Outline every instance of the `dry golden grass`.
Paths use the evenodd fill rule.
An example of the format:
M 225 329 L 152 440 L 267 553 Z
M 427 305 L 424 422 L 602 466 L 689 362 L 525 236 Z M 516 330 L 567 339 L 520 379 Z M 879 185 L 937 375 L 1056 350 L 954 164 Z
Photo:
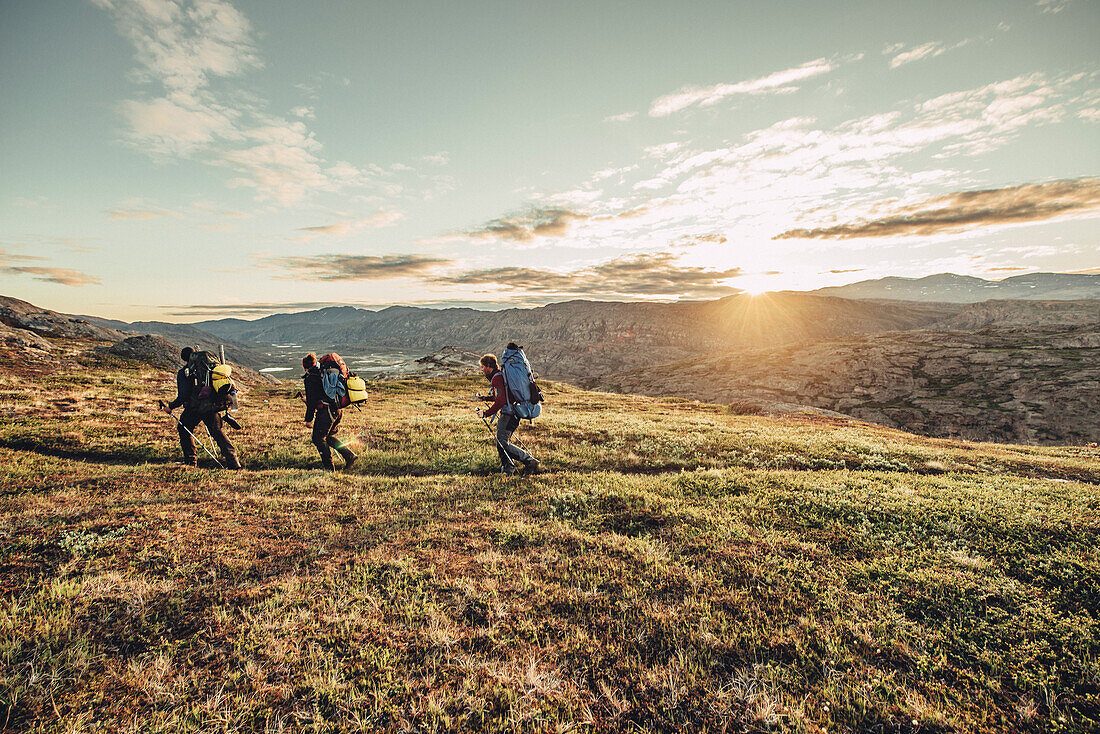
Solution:
M 981 445 L 925 439 L 874 426 L 830 419 L 742 417 L 718 406 L 584 392 L 564 385 L 549 385 L 545 418 L 519 435 L 550 471 L 535 478 L 506 480 L 494 475 L 495 450 L 469 404 L 457 399 L 483 386 L 475 380 L 378 385 L 366 410 L 344 418 L 362 458 L 350 473 L 322 474 L 291 387 L 251 387 L 235 439 L 249 471 L 178 468 L 174 424 L 149 406 L 169 391 L 172 376 L 116 359 L 91 371 L 14 369 L 0 381 L 0 722 L 10 731 L 1028 731 L 1082 731 L 1099 726 L 1100 460 L 1095 449 Z

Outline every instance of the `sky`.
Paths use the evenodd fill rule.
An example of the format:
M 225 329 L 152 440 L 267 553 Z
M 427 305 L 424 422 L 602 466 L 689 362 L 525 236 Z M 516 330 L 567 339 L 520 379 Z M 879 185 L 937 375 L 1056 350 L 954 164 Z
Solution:
M 234 0 L 1 0 L 0 5 L 0 293 L 58 311 L 132 320 L 194 321 L 304 310 L 328 305 L 504 308 L 568 300 L 694 300 L 782 289 L 806 290 L 891 275 L 914 278 L 947 271 L 992 279 L 1033 272 L 1100 272 L 1100 4 L 1097 0 L 662 2 L 644 0 L 401 2 Z

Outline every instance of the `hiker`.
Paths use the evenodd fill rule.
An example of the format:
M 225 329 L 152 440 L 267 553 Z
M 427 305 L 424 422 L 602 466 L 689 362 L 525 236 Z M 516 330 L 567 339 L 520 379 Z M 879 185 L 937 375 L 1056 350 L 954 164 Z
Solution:
M 177 420 L 177 428 L 184 458 L 183 463 L 189 466 L 197 466 L 196 448 L 194 441 L 194 431 L 201 422 L 205 425 L 208 433 L 217 444 L 230 469 L 239 470 L 243 468 L 237 456 L 235 448 L 223 431 L 222 421 L 213 398 L 208 395 L 200 395 L 189 367 L 194 350 L 190 347 L 184 347 L 179 354 L 185 366 L 176 372 L 177 397 L 169 403 L 158 401 L 160 408 L 171 416 L 175 408 L 183 406 L 183 412 Z
M 493 401 L 491 406 L 477 411 L 479 418 L 489 418 L 498 414 L 496 434 L 497 448 L 501 463 L 501 474 L 508 476 L 516 474 L 515 461 L 521 462 L 524 466 L 525 474 L 537 473 L 540 462 L 525 451 L 509 442 L 520 421 L 508 399 L 504 378 L 499 368 L 496 356 L 492 354 L 486 354 L 479 360 L 484 375 L 490 382 L 492 388 L 488 396 L 482 396 L 483 401 Z
M 326 394 L 323 386 L 321 366 L 315 354 L 310 352 L 302 360 L 303 367 L 306 371 L 303 376 L 306 408 L 305 426 L 312 429 L 312 440 L 320 455 L 323 467 L 326 471 L 336 471 L 331 450 L 335 448 L 345 461 L 344 469 L 350 468 L 359 457 L 336 436 L 342 416 L 341 411 Z

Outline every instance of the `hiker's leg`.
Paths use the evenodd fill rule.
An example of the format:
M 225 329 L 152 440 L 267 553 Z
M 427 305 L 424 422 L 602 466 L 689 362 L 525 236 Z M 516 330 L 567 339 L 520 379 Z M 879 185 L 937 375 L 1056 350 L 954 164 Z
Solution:
M 501 460 L 502 472 L 511 473 L 515 471 L 515 461 L 527 462 L 531 458 L 525 451 L 509 443 L 509 439 L 519 424 L 519 418 L 513 415 L 499 414 L 497 428 L 497 449 Z
M 346 462 L 346 466 L 352 464 L 357 458 L 356 454 L 349 448 L 344 443 L 337 435 L 340 423 L 342 419 L 342 414 L 340 410 L 336 408 L 335 413 L 335 418 L 329 431 L 326 441 L 329 447 L 336 450 Z
M 206 427 L 209 434 L 216 443 L 226 461 L 227 467 L 235 469 L 240 469 L 241 465 L 238 459 L 235 448 L 224 432 L 222 419 L 220 414 L 216 412 L 211 412 L 204 415 L 202 420 Z
M 314 422 L 312 434 L 312 441 L 319 452 L 323 468 L 329 471 L 335 470 L 330 448 L 327 442 L 329 431 L 333 420 L 327 406 L 321 406 L 317 411 Z
M 196 449 L 193 439 L 191 435 L 201 420 L 201 416 L 187 409 L 185 409 L 182 413 L 177 424 L 177 429 L 183 454 L 183 459 L 184 463 L 194 465 L 197 463 L 196 456 Z
M 519 417 L 514 416 L 504 416 L 501 420 L 507 419 L 505 436 L 500 442 L 507 453 L 512 460 L 524 463 L 529 462 L 532 458 L 528 452 L 509 442 L 511 437 L 519 425 L 520 421 Z M 500 424 L 498 424 L 498 438 L 500 438 Z

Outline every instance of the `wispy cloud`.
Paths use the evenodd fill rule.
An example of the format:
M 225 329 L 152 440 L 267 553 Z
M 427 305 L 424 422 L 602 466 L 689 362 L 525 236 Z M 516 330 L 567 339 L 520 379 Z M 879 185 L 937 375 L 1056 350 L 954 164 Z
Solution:
M 176 218 L 182 218 L 182 214 L 170 210 L 147 208 L 149 209 L 119 207 L 114 209 L 107 210 L 108 219 L 113 221 L 126 220 L 149 220 L 167 217 Z
M 632 111 L 604 117 L 603 121 L 607 123 L 620 123 L 627 122 L 635 118 L 638 113 Z
M 563 297 L 574 296 L 593 296 L 639 298 L 700 298 L 727 295 L 740 291 L 722 282 L 743 275 L 741 268 L 718 270 L 677 264 L 675 256 L 669 253 L 625 255 L 600 264 L 565 273 L 546 269 L 507 267 L 473 270 L 437 280 L 451 285 L 486 286 L 533 293 L 545 293 Z
M 774 239 L 843 239 L 935 234 L 991 226 L 1032 222 L 1067 216 L 1096 216 L 1100 209 L 1100 179 L 1084 178 L 1079 180 L 1017 186 L 998 189 L 953 193 L 896 209 L 884 217 L 813 229 L 792 229 L 777 235 Z
M 262 266 L 288 271 L 286 278 L 305 280 L 338 281 L 381 280 L 417 276 L 438 267 L 449 264 L 451 260 L 421 255 L 388 255 L 378 256 L 343 254 L 328 254 L 315 256 L 271 258 L 261 261 Z
M 527 242 L 537 237 L 559 237 L 565 235 L 573 222 L 587 220 L 587 215 L 565 209 L 551 208 L 533 210 L 524 214 L 492 220 L 480 228 L 466 233 L 468 236 L 479 239 L 491 239 Z
M 118 109 L 126 124 L 125 138 L 137 148 L 157 158 L 195 157 L 235 172 L 229 185 L 256 189 L 257 198 L 291 206 L 317 191 L 336 192 L 346 187 L 365 186 L 372 180 L 368 172 L 345 162 L 327 163 L 321 153 L 321 145 L 302 120 L 314 118 L 313 107 L 298 106 L 289 111 L 293 121 L 266 111 L 267 103 L 242 89 L 225 87 L 228 81 L 262 66 L 252 27 L 243 14 L 225 0 L 91 0 L 112 15 L 120 32 L 135 48 L 135 78 L 140 82 L 160 85 L 161 93 L 121 102 Z
M 402 213 L 394 211 L 382 211 L 363 219 L 343 221 L 332 224 L 299 228 L 299 231 L 311 232 L 315 233 L 342 236 L 364 228 L 376 228 L 393 226 L 404 218 Z
M 663 117 L 695 105 L 706 107 L 717 103 L 729 97 L 739 95 L 778 94 L 796 91 L 798 82 L 833 71 L 837 66 L 835 61 L 822 58 L 808 62 L 796 67 L 775 72 L 764 77 L 733 83 L 718 84 L 707 87 L 686 87 L 674 93 L 657 98 L 651 105 L 649 115 L 655 117 Z
M 960 48 L 970 43 L 970 38 L 951 45 L 940 42 L 930 42 L 910 47 L 903 44 L 894 44 L 883 49 L 884 55 L 892 56 L 888 67 L 894 69 L 906 64 L 924 59 L 937 57 L 949 51 Z
M 1043 13 L 1059 13 L 1071 4 L 1072 0 L 1038 0 L 1035 5 L 1040 8 Z
M 36 265 L 25 265 L 19 263 L 38 262 L 47 262 L 48 258 L 37 256 L 12 253 L 0 248 L 0 273 L 15 275 L 28 275 L 39 281 L 75 287 L 101 284 L 99 279 L 77 270 Z

